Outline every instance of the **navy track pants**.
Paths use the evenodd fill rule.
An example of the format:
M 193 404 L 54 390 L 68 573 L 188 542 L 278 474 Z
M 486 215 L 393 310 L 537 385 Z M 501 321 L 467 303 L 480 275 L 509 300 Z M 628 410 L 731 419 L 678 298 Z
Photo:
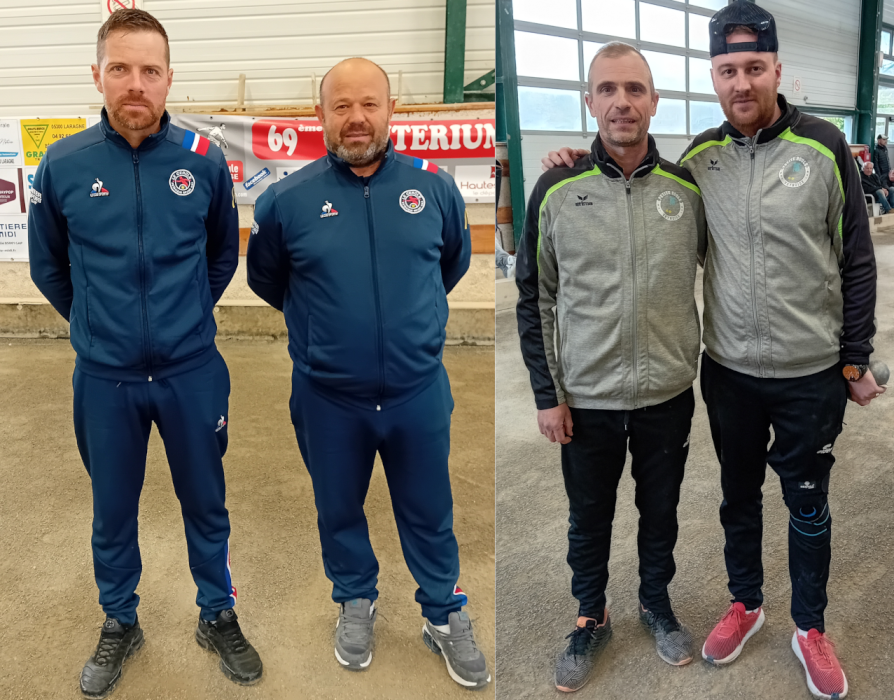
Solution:
M 75 433 L 81 455 L 92 482 L 94 513 L 92 542 L 95 576 L 99 591 L 99 602 L 106 614 L 128 625 L 134 622 L 139 596 L 135 593 L 142 569 L 138 538 L 138 506 L 145 473 L 148 439 L 154 421 L 163 440 L 176 493 L 182 508 L 191 571 L 198 590 L 197 600 L 203 619 L 214 619 L 219 611 L 234 607 L 236 593 L 230 579 L 228 538 L 230 531 L 222 459 L 227 447 L 228 402 L 230 387 L 228 368 L 219 353 L 207 365 L 166 379 L 141 382 L 122 382 L 94 377 L 76 369 L 73 376 Z
M 333 584 L 333 600 L 339 604 L 357 598 L 377 599 L 378 564 L 371 545 L 364 505 L 377 451 L 381 455 L 404 557 L 410 571 L 419 586 L 415 596 L 424 616 L 434 624 L 446 624 L 449 613 L 461 609 L 467 598 L 457 586 L 459 571 L 458 547 L 453 531 L 452 497 L 448 469 L 450 426 L 453 403 L 446 371 L 442 368 L 439 378 L 426 389 L 405 402 L 376 411 L 353 406 L 319 386 L 297 369 L 293 371 L 290 407 L 299 447 L 313 483 L 325 572 Z

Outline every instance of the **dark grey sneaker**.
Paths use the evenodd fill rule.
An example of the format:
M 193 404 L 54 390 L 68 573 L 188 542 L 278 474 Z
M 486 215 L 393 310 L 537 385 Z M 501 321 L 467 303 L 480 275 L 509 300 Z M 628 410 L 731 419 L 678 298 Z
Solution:
M 103 624 L 98 644 L 94 653 L 86 663 L 81 673 L 79 682 L 81 691 L 85 697 L 95 699 L 105 698 L 112 693 L 121 676 L 124 661 L 142 647 L 144 642 L 143 632 L 139 625 L 138 618 L 132 626 L 122 625 L 116 618 L 108 617 Z
M 657 614 L 644 609 L 640 604 L 639 615 L 640 621 L 644 628 L 655 637 L 658 656 L 669 664 L 677 666 L 685 665 L 691 662 L 694 655 L 692 634 L 685 626 L 681 624 L 673 614 Z
M 576 627 L 574 631 L 565 637 L 570 640 L 565 650 L 557 659 L 555 673 L 555 681 L 557 689 L 564 692 L 571 692 L 576 691 L 583 687 L 589 679 L 599 653 L 604 649 L 611 637 L 612 633 L 610 618 L 606 609 L 604 622 L 598 626 L 595 620 L 588 620 L 585 627 Z
M 424 642 L 432 652 L 443 655 L 449 675 L 455 682 L 468 689 L 484 688 L 491 680 L 484 656 L 478 648 L 474 639 L 471 620 L 465 611 L 451 612 L 448 617 L 449 634 L 439 631 L 426 619 L 422 634 Z
M 339 617 L 336 629 L 335 656 L 338 662 L 347 669 L 359 671 L 367 668 L 371 664 L 374 626 L 377 616 L 377 611 L 370 599 L 355 599 L 341 604 Z
M 220 657 L 220 669 L 229 680 L 241 685 L 253 685 L 261 679 L 263 668 L 261 660 L 257 652 L 244 636 L 239 625 L 237 616 L 233 608 L 219 612 L 215 621 L 208 621 L 200 618 L 195 634 L 197 643 L 207 650 L 217 653 Z

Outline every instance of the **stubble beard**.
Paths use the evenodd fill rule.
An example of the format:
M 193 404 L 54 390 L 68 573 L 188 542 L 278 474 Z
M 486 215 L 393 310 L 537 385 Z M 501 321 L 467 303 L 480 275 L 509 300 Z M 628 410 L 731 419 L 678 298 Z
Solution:
M 642 142 L 646 135 L 646 129 L 641 121 L 635 133 L 631 135 L 618 135 L 612 131 L 610 121 L 607 121 L 605 130 L 600 130 L 600 137 L 611 146 L 617 148 L 625 148 L 637 145 Z
M 134 131 L 141 131 L 147 129 L 152 126 L 160 120 L 164 112 L 164 105 L 156 106 L 144 101 L 139 103 L 148 108 L 148 112 L 144 117 L 135 119 L 127 115 L 124 109 L 124 102 L 123 100 L 116 104 L 107 108 L 114 121 L 129 130 Z
M 360 168 L 369 166 L 381 159 L 386 151 L 390 135 L 390 130 L 386 128 L 380 133 L 374 133 L 370 143 L 366 146 L 358 145 L 354 147 L 346 146 L 340 134 L 332 136 L 324 129 L 323 135 L 326 148 L 351 166 Z
M 721 108 L 729 123 L 742 134 L 755 133 L 759 130 L 771 126 L 775 112 L 776 102 L 776 94 L 766 98 L 755 96 L 758 107 L 756 114 L 745 122 L 735 113 L 733 100 L 741 96 L 736 96 L 725 102 L 721 101 Z

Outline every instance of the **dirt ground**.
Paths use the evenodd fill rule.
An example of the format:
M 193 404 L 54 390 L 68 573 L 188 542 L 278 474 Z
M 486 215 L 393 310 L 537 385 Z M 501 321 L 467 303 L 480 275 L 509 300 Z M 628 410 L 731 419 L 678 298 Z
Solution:
M 497 475 L 498 697 L 508 700 L 558 698 L 553 679 L 554 663 L 576 621 L 577 606 L 570 593 L 571 572 L 567 564 L 567 499 L 562 482 L 558 444 L 551 444 L 538 433 L 529 381 L 519 351 L 514 312 L 497 315 Z M 791 589 L 787 565 L 787 519 L 778 480 L 769 468 L 764 490 L 765 625 L 732 666 L 717 669 L 698 659 L 687 667 L 673 668 L 657 658 L 652 638 L 640 628 L 637 616 L 636 510 L 633 501 L 633 480 L 625 475 L 619 489 L 613 536 L 609 587 L 614 634 L 588 685 L 574 696 L 580 700 L 728 700 L 762 698 L 773 700 L 810 700 L 802 670 L 789 645 L 794 628 L 789 612 Z M 836 443 L 829 501 L 834 524 L 827 630 L 837 645 L 854 700 L 886 700 L 894 696 L 894 641 L 890 618 L 894 548 L 891 538 L 894 486 L 894 392 L 863 409 L 850 402 L 843 432 Z M 729 597 L 722 551 L 724 539 L 717 513 L 720 501 L 719 468 L 710 440 L 707 415 L 696 384 L 697 402 L 679 513 L 680 529 L 676 551 L 677 573 L 670 590 L 676 613 L 691 627 L 699 646 L 728 605 Z M 875 235 L 879 272 L 876 356 L 894 367 L 894 233 Z
M 300 458 L 287 409 L 291 368 L 283 342 L 219 341 L 232 376 L 230 441 L 225 463 L 232 530 L 231 553 L 241 627 L 262 656 L 266 672 L 259 686 L 237 687 L 219 672 L 217 658 L 200 648 L 192 638 L 198 615 L 194 584 L 189 574 L 183 526 L 160 439 L 153 429 L 141 506 L 140 539 L 144 569 L 138 592 L 146 645 L 128 664 L 113 698 L 117 700 L 287 699 L 432 699 L 469 697 L 447 674 L 443 660 L 421 642 L 422 617 L 413 597 L 416 586 L 402 558 L 382 466 L 376 467 L 366 507 L 373 544 L 380 562 L 380 596 L 374 660 L 369 670 L 357 674 L 339 668 L 332 649 L 337 611 L 322 566 L 311 483 Z M 0 572 L 0 698 L 6 700 L 79 699 L 78 673 L 95 646 L 103 619 L 91 568 L 91 485 L 77 453 L 71 418 L 73 353 L 67 340 L 0 340 Z M 456 404 L 453 421 L 451 468 L 462 573 L 460 584 L 468 595 L 478 643 L 494 669 L 494 348 L 450 348 L 444 353 Z M 494 698 L 493 684 L 474 697 Z

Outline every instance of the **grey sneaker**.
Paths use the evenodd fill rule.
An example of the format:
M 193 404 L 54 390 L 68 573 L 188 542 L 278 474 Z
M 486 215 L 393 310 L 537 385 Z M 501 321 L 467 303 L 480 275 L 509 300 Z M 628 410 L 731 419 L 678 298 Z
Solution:
M 606 646 L 612 635 L 610 619 L 606 609 L 604 622 L 600 625 L 596 624 L 595 620 L 588 620 L 585 627 L 576 627 L 574 631 L 565 637 L 571 640 L 563 653 L 557 658 L 555 673 L 555 681 L 557 689 L 564 692 L 571 692 L 576 691 L 583 687 L 589 679 L 597 657 Z
M 677 620 L 673 614 L 654 613 L 645 609 L 640 605 L 639 616 L 641 624 L 655 637 L 658 656 L 667 663 L 676 666 L 686 665 L 692 661 L 694 655 L 693 650 L 693 638 L 691 632 Z
M 335 656 L 338 662 L 347 669 L 359 671 L 365 669 L 370 665 L 372 658 L 373 630 L 377 615 L 377 611 L 369 599 L 355 599 L 340 606 L 340 612 L 336 630 L 335 651 Z
M 449 633 L 440 632 L 426 619 L 422 634 L 424 642 L 432 652 L 443 655 L 449 675 L 455 682 L 468 689 L 484 688 L 491 680 L 484 656 L 477 647 L 473 635 L 472 624 L 467 613 L 463 611 L 449 613 L 448 619 Z

